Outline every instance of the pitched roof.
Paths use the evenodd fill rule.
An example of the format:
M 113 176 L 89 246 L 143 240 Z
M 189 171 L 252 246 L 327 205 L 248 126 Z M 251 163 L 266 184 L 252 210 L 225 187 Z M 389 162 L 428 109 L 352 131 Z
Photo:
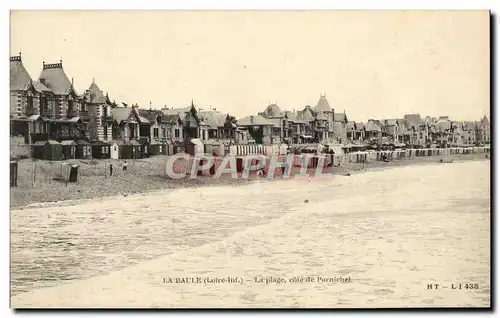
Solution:
M 70 145 L 75 145 L 76 143 L 72 140 L 63 140 L 62 142 L 61 140 L 61 145 L 65 146 Z
M 62 62 L 58 63 L 52 64 L 44 64 L 42 72 L 40 76 L 39 81 L 58 95 L 67 95 L 72 91 L 76 93 L 74 90 L 72 85 L 64 71 L 62 66 Z
M 162 112 L 158 110 L 148 109 L 138 109 L 138 112 L 140 116 L 146 119 L 150 122 L 155 122 L 157 119 L 157 117 L 162 115 Z
M 258 125 L 267 126 L 274 126 L 274 123 L 270 122 L 265 118 L 259 115 L 255 115 L 257 116 L 247 116 L 237 121 L 238 126 L 260 126 Z
M 118 123 L 122 123 L 120 122 L 125 121 L 128 119 L 133 108 L 125 107 L 116 107 L 111 110 L 112 116 Z
M 320 95 L 320 99 L 319 99 L 317 104 L 315 108 L 316 111 L 329 112 L 333 111 L 332 110 L 328 101 L 326 98 L 326 94 L 324 95 Z
M 475 130 L 476 128 L 476 123 L 472 122 L 464 122 L 463 125 L 463 130 Z
M 180 118 L 179 114 L 163 114 L 161 118 L 161 122 L 165 123 L 169 123 L 174 124 L 178 122 L 181 118 Z
M 423 122 L 420 115 L 418 114 L 406 114 L 408 115 L 404 115 L 404 119 L 406 120 L 409 127 L 414 126 L 419 126 L 423 124 Z
M 203 122 L 204 122 L 211 128 L 216 129 L 214 128 L 224 127 L 227 115 L 222 113 L 218 111 L 199 111 L 198 113 L 202 118 Z
M 298 112 L 297 115 L 298 119 L 301 119 L 308 122 L 313 121 L 315 118 L 316 114 L 315 110 L 308 105 L 307 104 L 303 110 Z
M 489 121 L 487 117 L 485 115 L 481 120 L 481 124 L 484 125 L 489 125 Z
M 163 114 L 167 115 L 171 115 L 178 114 L 181 118 L 182 119 L 184 118 L 185 114 L 189 112 L 191 108 L 191 106 L 187 106 L 189 107 L 177 108 L 167 109 L 163 109 L 161 110 Z
M 356 123 L 353 121 L 346 123 L 346 129 L 351 130 L 355 129 L 356 127 Z
M 265 117 L 281 117 L 284 115 L 279 107 L 275 104 L 271 104 L 267 106 L 263 113 Z
M 95 104 L 107 103 L 106 102 L 107 100 L 103 93 L 97 85 L 94 80 L 93 81 L 89 87 L 88 89 L 90 93 L 90 98 L 89 102 Z
M 366 130 L 369 131 L 380 131 L 381 129 L 381 125 L 380 121 L 376 120 L 368 120 L 367 124 L 365 126 Z
M 21 56 L 14 56 L 10 58 L 10 90 L 25 90 L 29 85 L 32 80 L 29 74 L 22 63 Z
M 37 81 L 32 81 L 33 85 L 35 89 L 36 90 L 40 92 L 53 92 L 50 89 L 43 84 Z

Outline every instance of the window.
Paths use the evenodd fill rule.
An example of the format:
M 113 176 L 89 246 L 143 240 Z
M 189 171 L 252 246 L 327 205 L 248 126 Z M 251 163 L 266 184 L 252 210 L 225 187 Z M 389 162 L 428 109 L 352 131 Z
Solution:
M 158 138 L 159 136 L 159 128 L 154 128 L 153 131 L 153 136 L 154 138 Z
M 165 127 L 162 127 L 162 137 L 164 138 L 169 137 L 167 135 L 167 131 Z
M 28 116 L 33 114 L 34 113 L 33 106 L 33 97 L 32 95 L 28 95 L 27 98 L 27 102 L 28 114 L 27 114 Z
M 174 134 L 175 138 L 180 138 L 180 131 L 177 127 L 174 131 Z
M 71 100 L 68 100 L 68 117 L 72 117 L 73 115 L 73 100 L 69 99 Z

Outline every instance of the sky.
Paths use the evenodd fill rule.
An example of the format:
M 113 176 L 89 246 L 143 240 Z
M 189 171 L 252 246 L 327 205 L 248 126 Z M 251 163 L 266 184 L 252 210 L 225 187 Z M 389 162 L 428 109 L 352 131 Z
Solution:
M 300 110 L 306 105 L 315 106 L 321 93 L 325 95 L 335 112 L 346 112 L 348 120 L 365 121 L 369 119 L 400 118 L 409 113 L 418 113 L 422 116 L 449 116 L 455 120 L 478 120 L 485 115 L 489 117 L 490 101 L 490 23 L 488 11 L 11 11 L 11 56 L 22 53 L 23 63 L 34 80 L 39 78 L 43 63 L 56 63 L 62 59 L 64 70 L 80 95 L 94 82 L 117 103 L 138 104 L 140 108 L 155 108 L 188 106 L 192 99 L 199 110 L 213 108 L 240 118 L 263 111 L 269 103 L 277 103 L 282 110 Z

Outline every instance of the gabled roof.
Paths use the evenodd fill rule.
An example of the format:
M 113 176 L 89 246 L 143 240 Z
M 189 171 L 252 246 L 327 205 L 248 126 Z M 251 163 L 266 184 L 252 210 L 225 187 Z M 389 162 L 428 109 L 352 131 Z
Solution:
M 481 120 L 481 124 L 484 125 L 489 125 L 489 121 L 487 117 L 485 115 Z
M 302 111 L 298 111 L 297 115 L 298 119 L 302 119 L 304 121 L 309 122 L 314 121 L 316 114 L 315 110 L 311 107 L 308 105 L 306 105 L 304 109 Z
M 370 119 L 365 126 L 366 130 L 369 131 L 381 131 L 381 127 L 382 125 L 379 120 L 374 120 Z
M 180 114 L 163 114 L 161 117 L 161 122 L 165 123 L 172 124 L 178 123 L 181 119 L 179 115 Z
M 247 116 L 237 121 L 238 126 L 274 126 L 274 123 L 270 122 L 265 118 L 259 115 L 254 115 L 256 116 Z
M 266 107 L 267 108 L 263 111 L 263 115 L 267 117 L 267 118 L 272 117 L 280 117 L 284 116 L 284 115 L 279 107 L 275 104 L 271 104 Z
M 53 92 L 50 89 L 43 84 L 37 81 L 32 81 L 33 87 L 39 92 Z
M 179 115 L 181 118 L 182 119 L 184 118 L 185 114 L 189 112 L 191 108 L 191 106 L 187 106 L 189 107 L 177 108 L 167 109 L 163 109 L 161 110 L 164 115 Z
M 410 127 L 411 128 L 413 126 L 417 127 L 422 125 L 424 124 L 419 114 L 408 114 L 404 116 L 404 118 L 407 122 L 408 127 Z
M 465 130 L 471 131 L 476 129 L 476 123 L 474 122 L 464 122 L 463 125 L 462 129 Z
M 97 85 L 94 80 L 91 84 L 88 89 L 90 93 L 89 99 L 88 102 L 94 104 L 102 104 L 106 103 L 107 99 L 106 97 Z
M 32 80 L 29 74 L 25 68 L 23 64 L 21 59 L 21 55 L 17 56 L 10 57 L 10 90 L 25 90 L 30 84 Z
M 315 108 L 316 111 L 329 112 L 333 111 L 332 110 L 328 101 L 326 98 L 326 94 L 324 95 L 320 95 L 320 99 L 319 99 L 317 104 Z
M 214 111 L 210 110 L 212 111 L 199 111 L 198 113 L 201 117 L 203 122 L 205 122 L 210 128 L 215 129 L 220 127 L 224 127 L 227 115 L 222 113 L 218 111 Z
M 116 107 L 112 109 L 111 114 L 112 112 L 112 116 L 117 122 L 118 123 L 122 123 L 120 122 L 125 121 L 129 118 L 130 114 L 133 110 L 133 108 L 125 107 Z
M 147 120 L 152 123 L 155 122 L 156 122 L 157 118 L 162 115 L 162 112 L 158 110 L 148 109 L 137 109 L 139 115 Z
M 62 65 L 62 60 L 60 63 L 48 64 L 43 63 L 43 69 L 41 74 L 39 78 L 39 81 L 51 90 L 54 94 L 61 95 L 66 95 L 72 92 L 76 93 L 70 81 L 64 71 Z

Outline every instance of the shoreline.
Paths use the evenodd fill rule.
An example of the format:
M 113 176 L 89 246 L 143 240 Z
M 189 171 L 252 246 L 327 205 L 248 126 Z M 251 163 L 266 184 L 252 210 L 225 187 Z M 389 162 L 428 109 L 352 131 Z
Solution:
M 222 186 L 238 186 L 260 182 L 279 182 L 296 179 L 293 176 L 287 179 L 278 174 L 273 179 L 259 178 L 251 174 L 248 179 L 233 178 L 229 175 L 224 175 L 219 178 L 204 176 L 191 179 L 189 177 L 177 180 L 168 179 L 161 175 L 157 169 L 164 158 L 159 157 L 134 161 L 129 164 L 129 170 L 125 173 L 118 171 L 113 177 L 105 176 L 106 165 L 120 163 L 121 160 L 104 160 L 97 163 L 97 167 L 86 167 L 87 161 L 76 161 L 83 169 L 79 182 L 66 184 L 52 179 L 58 164 L 51 162 L 34 162 L 30 160 L 19 161 L 20 168 L 24 168 L 25 173 L 19 176 L 18 187 L 10 187 L 10 210 L 18 210 L 38 208 L 50 206 L 63 206 L 74 205 L 87 202 L 91 200 L 105 200 L 110 198 L 137 195 L 142 195 L 169 190 L 192 188 Z M 445 156 L 438 155 L 396 159 L 389 162 L 379 161 L 371 161 L 367 163 L 346 163 L 337 167 L 329 167 L 324 169 L 324 173 L 330 173 L 334 176 L 361 173 L 398 167 L 414 165 L 441 164 L 438 160 Z M 475 160 L 487 160 L 484 153 L 447 155 L 447 159 L 453 159 L 452 163 L 457 162 Z M 34 166 L 38 174 L 38 183 L 26 182 L 33 175 L 31 166 Z M 36 169 L 36 164 L 46 165 Z M 314 168 L 307 171 L 314 172 Z M 309 173 L 311 178 L 315 177 Z M 45 179 L 44 183 L 39 181 Z

